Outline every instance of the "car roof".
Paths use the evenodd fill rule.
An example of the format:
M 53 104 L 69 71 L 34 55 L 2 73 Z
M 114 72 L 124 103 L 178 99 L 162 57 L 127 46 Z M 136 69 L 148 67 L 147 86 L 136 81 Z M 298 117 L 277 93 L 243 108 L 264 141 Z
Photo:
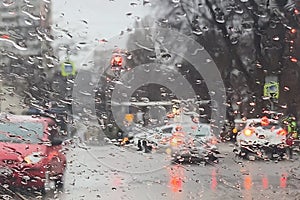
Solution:
M 41 122 L 49 124 L 55 124 L 55 121 L 53 119 L 46 117 L 35 116 L 27 115 L 16 115 L 3 113 L 1 114 L 0 115 L 0 120 L 4 121 L 17 122 L 21 122 L 19 121 L 25 122 L 23 121 L 32 122 Z
M 247 124 L 249 124 L 253 122 L 256 123 L 261 123 L 261 120 L 263 119 L 259 118 L 254 118 L 250 119 L 247 119 Z M 279 124 L 279 121 L 278 120 L 270 119 L 269 118 L 269 122 Z

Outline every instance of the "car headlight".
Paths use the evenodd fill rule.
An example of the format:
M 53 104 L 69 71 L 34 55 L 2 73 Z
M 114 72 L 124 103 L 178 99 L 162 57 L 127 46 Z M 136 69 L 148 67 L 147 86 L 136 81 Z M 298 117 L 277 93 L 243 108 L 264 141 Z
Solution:
M 44 157 L 41 152 L 35 152 L 25 157 L 24 160 L 27 164 L 35 164 L 41 161 Z

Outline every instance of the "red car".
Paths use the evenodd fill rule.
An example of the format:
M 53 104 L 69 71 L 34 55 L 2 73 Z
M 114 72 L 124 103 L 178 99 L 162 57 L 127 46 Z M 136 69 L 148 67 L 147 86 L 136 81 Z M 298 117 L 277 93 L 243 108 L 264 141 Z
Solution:
M 62 141 L 59 137 L 59 130 L 57 125 L 53 119 L 45 117 L 35 117 L 27 115 L 6 115 L 0 117 L 0 184 L 7 184 L 10 186 L 20 188 L 31 188 L 34 190 L 41 190 L 43 191 L 51 186 L 55 186 L 55 183 L 61 183 L 66 166 L 66 158 L 62 150 Z

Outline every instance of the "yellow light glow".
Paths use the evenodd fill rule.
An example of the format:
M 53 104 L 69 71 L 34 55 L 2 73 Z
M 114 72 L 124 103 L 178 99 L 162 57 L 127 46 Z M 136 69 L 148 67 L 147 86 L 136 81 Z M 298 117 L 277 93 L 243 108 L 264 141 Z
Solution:
M 253 135 L 251 134 L 253 133 L 251 129 L 248 129 L 244 130 L 244 135 L 249 136 Z

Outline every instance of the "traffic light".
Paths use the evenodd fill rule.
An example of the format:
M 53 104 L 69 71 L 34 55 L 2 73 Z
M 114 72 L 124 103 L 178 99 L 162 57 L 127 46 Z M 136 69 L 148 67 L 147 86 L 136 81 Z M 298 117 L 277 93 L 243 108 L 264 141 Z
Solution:
M 265 97 L 269 97 L 277 99 L 279 98 L 279 83 L 275 81 L 270 81 L 272 82 L 265 83 L 264 86 L 264 95 Z
M 291 31 L 290 32 L 293 34 L 294 34 L 298 31 L 294 28 L 293 28 L 289 30 Z

